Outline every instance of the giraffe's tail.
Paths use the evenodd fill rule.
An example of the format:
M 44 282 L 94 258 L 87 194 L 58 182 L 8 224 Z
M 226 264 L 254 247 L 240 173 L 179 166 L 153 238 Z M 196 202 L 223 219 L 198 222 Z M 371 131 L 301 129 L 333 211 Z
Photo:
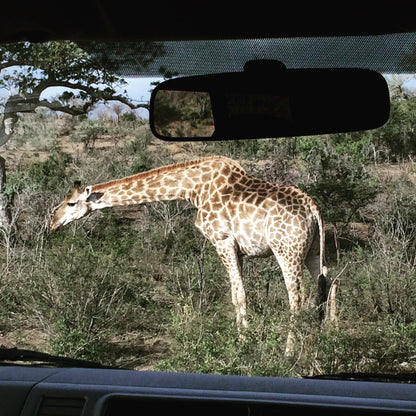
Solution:
M 328 275 L 328 268 L 324 265 L 325 253 L 325 233 L 323 220 L 319 211 L 317 207 L 315 205 L 313 212 L 314 217 L 318 224 L 319 235 L 320 243 L 320 275 L 321 275 L 326 278 Z
M 337 319 L 336 296 L 339 284 L 338 278 L 331 282 L 328 268 L 324 265 L 325 253 L 325 233 L 324 224 L 320 213 L 317 207 L 313 210 L 313 214 L 318 224 L 320 243 L 320 273 L 318 277 L 318 297 L 320 306 L 319 307 L 319 313 L 321 321 L 330 321 L 335 322 Z

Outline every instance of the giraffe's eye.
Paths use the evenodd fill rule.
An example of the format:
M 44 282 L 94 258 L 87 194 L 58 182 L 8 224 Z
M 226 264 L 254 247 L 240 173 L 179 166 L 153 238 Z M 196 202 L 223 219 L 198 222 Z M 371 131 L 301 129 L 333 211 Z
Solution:
M 67 202 L 67 206 L 72 207 L 76 205 L 78 203 L 74 202 Z

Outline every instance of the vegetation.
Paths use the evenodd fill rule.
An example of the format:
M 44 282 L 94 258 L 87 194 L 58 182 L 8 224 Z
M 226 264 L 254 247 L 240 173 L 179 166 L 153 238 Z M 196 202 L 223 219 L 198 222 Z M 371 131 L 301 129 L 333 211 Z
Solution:
M 0 345 L 31 348 L 130 368 L 254 375 L 293 376 L 346 371 L 416 371 L 416 172 L 413 134 L 416 103 L 412 96 L 398 98 L 393 102 L 391 122 L 378 130 L 351 134 L 251 141 L 169 144 L 159 142 L 151 136 L 146 122 L 131 116 L 121 116 L 114 120 L 104 117 L 94 121 L 79 117 L 59 116 L 46 110 L 24 115 L 15 134 L 20 147 L 33 149 L 30 161 L 22 155 L 10 166 L 5 194 L 11 204 L 15 226 L 0 235 Z M 315 284 L 306 278 L 307 306 L 296 322 L 296 335 L 299 347 L 293 360 L 284 357 L 288 317 L 287 293 L 275 259 L 247 259 L 244 263 L 244 279 L 248 298 L 249 324 L 243 343 L 238 339 L 225 271 L 213 248 L 194 228 L 194 209 L 186 202 L 156 203 L 134 208 L 106 209 L 52 233 L 47 229 L 54 208 L 70 190 L 74 180 L 79 179 L 85 184 L 100 182 L 175 162 L 219 153 L 240 160 L 249 172 L 266 180 L 297 184 L 313 196 L 320 206 L 327 225 L 327 259 L 332 275 L 342 281 L 338 298 L 339 324 L 320 328 L 317 323 L 314 302 Z
M 154 42 L 138 42 L 121 51 L 117 42 L 111 42 L 104 45 L 100 42 L 84 42 L 80 44 L 70 41 L 51 41 L 40 43 L 22 42 L 0 45 L 0 88 L 8 92 L 1 97 L 2 116 L 0 123 L 0 147 L 16 136 L 16 129 L 21 128 L 22 114 L 50 110 L 75 116 L 85 116 L 96 104 L 111 101 L 117 102 L 117 113 L 121 113 L 122 105 L 131 109 L 147 107 L 147 103 L 133 103 L 123 88 L 127 83 L 120 74 L 120 62 L 130 65 L 132 69 L 137 70 L 147 66 L 155 57 L 164 53 L 162 45 Z M 0 155 L 0 228 L 7 229 L 13 227 L 8 201 L 3 195 L 6 184 L 6 161 Z M 77 137 L 87 146 L 96 139 L 101 127 L 89 125 L 89 129 L 84 128 Z M 57 136 L 54 128 L 48 135 Z M 49 89 L 50 98 L 45 98 L 45 93 Z M 51 88 L 57 92 L 52 97 Z M 42 135 L 42 129 L 35 134 Z

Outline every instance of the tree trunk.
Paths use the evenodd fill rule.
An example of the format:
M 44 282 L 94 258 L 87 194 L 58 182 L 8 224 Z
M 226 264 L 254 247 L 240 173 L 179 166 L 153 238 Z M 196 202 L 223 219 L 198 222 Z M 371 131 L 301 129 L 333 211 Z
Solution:
M 5 159 L 0 156 L 0 226 L 3 230 L 8 231 L 10 227 L 11 223 L 11 217 L 9 208 L 8 203 L 8 198 L 4 193 L 6 185 L 6 178 Z
M 338 324 L 338 315 L 336 299 L 340 283 L 339 279 L 335 278 L 332 283 L 328 294 L 327 307 L 327 322 L 333 323 L 336 327 Z
M 8 197 L 4 193 L 6 186 L 6 162 L 4 158 L 0 156 L 0 229 L 4 231 L 8 234 L 10 232 L 11 222 L 11 214 L 10 210 Z M 0 146 L 5 144 L 9 140 L 13 133 L 15 124 L 18 118 L 17 114 L 11 114 L 7 113 L 4 117 L 0 131 Z

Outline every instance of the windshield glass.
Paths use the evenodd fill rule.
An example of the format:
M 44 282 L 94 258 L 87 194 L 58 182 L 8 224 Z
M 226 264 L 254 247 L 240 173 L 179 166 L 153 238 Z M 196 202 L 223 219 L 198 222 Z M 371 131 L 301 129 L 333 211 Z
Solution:
M 415 372 L 416 362 L 416 140 L 415 134 L 416 100 L 414 69 L 415 34 L 376 37 L 383 48 L 377 50 L 368 38 L 351 37 L 344 45 L 333 39 L 248 40 L 244 41 L 119 44 L 56 42 L 1 45 L 0 96 L 3 122 L 0 128 L 0 346 L 29 349 L 126 368 L 192 372 L 273 376 L 300 376 L 345 372 Z M 317 136 L 179 143 L 159 141 L 150 132 L 148 118 L 150 92 L 160 80 L 174 76 L 241 70 L 245 61 L 258 58 L 280 59 L 289 67 L 363 67 L 382 71 L 388 83 L 392 102 L 389 122 L 377 130 Z M 356 99 L 365 100 L 365 91 Z

